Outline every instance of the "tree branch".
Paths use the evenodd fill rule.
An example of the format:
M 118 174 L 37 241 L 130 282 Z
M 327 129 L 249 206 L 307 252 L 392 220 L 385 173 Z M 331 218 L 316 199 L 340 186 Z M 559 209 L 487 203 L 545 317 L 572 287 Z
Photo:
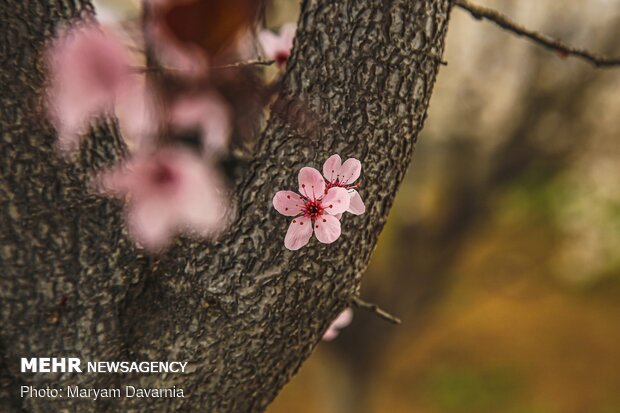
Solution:
M 269 66 L 276 62 L 273 60 L 267 60 L 257 59 L 253 60 L 242 61 L 224 65 L 216 66 L 211 67 L 211 69 L 221 69 L 236 68 L 250 66 Z
M 496 10 L 478 5 L 466 0 L 454 0 L 454 4 L 470 13 L 475 19 L 482 20 L 489 20 L 502 28 L 519 36 L 522 36 L 539 45 L 550 50 L 557 52 L 563 57 L 572 56 L 584 60 L 597 67 L 612 67 L 620 65 L 620 57 L 608 57 L 597 54 L 584 49 L 574 47 L 559 40 L 533 30 L 527 28 L 513 21 L 509 18 Z
M 355 307 L 369 311 L 374 314 L 386 321 L 397 325 L 401 324 L 401 319 L 389 313 L 381 308 L 377 304 L 367 302 L 363 300 L 358 296 L 356 296 L 352 299 L 352 303 Z
M 215 70 L 225 69 L 246 67 L 251 66 L 268 66 L 272 65 L 276 61 L 270 60 L 255 59 L 257 60 L 253 60 L 241 61 L 232 63 L 224 65 L 214 66 L 210 67 L 210 69 Z M 180 72 L 180 70 L 175 68 L 167 67 L 155 66 L 153 67 L 132 67 L 131 70 L 135 73 L 162 72 L 166 71 L 171 72 Z
M 264 132 L 254 147 L 251 158 L 230 183 L 236 209 L 230 230 L 216 241 L 181 238 L 163 255 L 146 256 L 129 241 L 123 228 L 121 204 L 91 195 L 86 188 L 94 171 L 123 157 L 125 147 L 112 123 L 96 127 L 92 136 L 84 140 L 77 160 L 69 162 L 53 155 L 55 136 L 40 109 L 45 82 L 39 56 L 49 37 L 62 24 L 92 9 L 86 0 L 6 0 L 0 3 L 0 50 L 4 59 L 15 64 L 0 65 L 0 127 L 4 128 L 0 142 L 0 212 L 0 368 L 0 408 L 14 402 L 22 411 L 147 411 L 262 412 L 310 354 L 327 326 L 356 292 L 400 184 L 408 168 L 418 136 L 422 128 L 439 66 L 438 61 L 416 50 L 432 50 L 441 57 L 449 15 L 449 0 L 341 0 L 304 0 L 295 44 Z M 368 209 L 362 216 L 346 216 L 338 244 L 326 245 L 314 240 L 300 251 L 286 251 L 283 241 L 289 222 L 271 208 L 274 192 L 295 187 L 300 166 L 319 166 L 333 153 L 363 161 L 365 185 L 361 192 Z M 54 385 L 105 388 L 130 384 L 146 388 L 173 387 L 186 389 L 186 398 L 117 398 L 99 404 L 76 398 L 12 398 L 21 383 L 44 388 L 49 382 L 49 376 L 20 374 L 19 357 L 49 354 L 54 351 L 78 356 L 86 360 L 188 360 L 192 372 L 185 375 L 59 375 Z

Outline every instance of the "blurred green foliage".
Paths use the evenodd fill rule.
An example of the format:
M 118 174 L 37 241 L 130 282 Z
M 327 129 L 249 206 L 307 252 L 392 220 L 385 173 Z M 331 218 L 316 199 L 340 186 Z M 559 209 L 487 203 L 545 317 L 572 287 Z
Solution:
M 446 368 L 436 368 L 431 371 L 429 377 L 423 384 L 422 393 L 426 395 L 437 408 L 446 413 L 471 413 L 483 411 L 506 411 L 505 408 L 513 403 L 521 389 L 520 381 L 518 375 L 510 369 L 494 366 L 490 368 L 480 368 L 479 366 L 461 367 L 450 366 Z

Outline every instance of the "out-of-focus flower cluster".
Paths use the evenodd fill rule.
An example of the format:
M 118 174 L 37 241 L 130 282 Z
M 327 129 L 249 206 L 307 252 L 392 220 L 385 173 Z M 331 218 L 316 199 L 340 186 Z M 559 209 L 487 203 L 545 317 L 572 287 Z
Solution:
M 294 25 L 285 25 L 280 36 L 266 30 L 257 35 L 255 28 L 262 2 L 254 0 L 147 0 L 144 4 L 144 21 L 140 23 L 141 33 L 138 43 L 117 26 L 105 26 L 92 22 L 79 21 L 61 30 L 46 52 L 50 78 L 47 101 L 50 118 L 58 133 L 58 149 L 67 155 L 77 150 L 93 122 L 101 117 L 117 113 L 131 149 L 130 156 L 119 164 L 99 173 L 96 180 L 98 190 L 105 195 L 122 198 L 126 202 L 127 229 L 137 244 L 154 251 L 164 248 L 178 232 L 203 236 L 215 235 L 225 229 L 229 202 L 224 180 L 217 165 L 219 160 L 228 155 L 238 119 L 236 104 L 223 89 L 222 84 L 243 83 L 241 77 L 248 60 L 276 60 L 281 67 L 290 54 L 295 30 Z M 263 51 L 263 57 L 256 52 L 259 43 Z

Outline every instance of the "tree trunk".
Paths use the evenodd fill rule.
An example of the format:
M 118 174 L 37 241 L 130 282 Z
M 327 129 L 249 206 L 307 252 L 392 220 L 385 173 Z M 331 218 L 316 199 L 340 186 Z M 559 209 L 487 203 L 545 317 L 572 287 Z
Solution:
M 134 248 L 123 230 L 120 204 L 88 194 L 89 178 L 93 171 L 123 156 L 125 148 L 112 121 L 97 127 L 81 150 L 77 160 L 64 160 L 53 154 L 54 132 L 43 116 L 41 92 L 45 82 L 40 50 L 59 23 L 92 10 L 82 1 L 4 0 L 0 5 L 1 89 L 0 232 L 0 411 L 58 412 L 157 411 L 262 412 L 311 352 L 331 320 L 348 304 L 354 295 L 412 155 L 417 136 L 423 124 L 443 48 L 449 12 L 449 0 L 304 0 L 294 52 L 270 119 L 251 160 L 233 184 L 236 206 L 234 223 L 227 234 L 216 243 L 181 239 L 164 255 L 149 257 Z M 368 209 L 365 215 L 343 217 L 343 234 L 335 244 L 326 245 L 313 241 L 299 252 L 285 250 L 283 240 L 289 221 L 274 211 L 270 201 L 277 190 L 296 188 L 296 175 L 301 166 L 321 167 L 324 160 L 333 153 L 360 159 L 364 167 L 360 192 Z M 188 360 L 189 373 L 163 376 L 156 374 L 20 374 L 19 359 L 25 357 L 80 357 L 82 361 L 113 360 Z M 91 388 L 138 387 L 175 387 L 184 389 L 185 398 L 52 399 L 20 397 L 20 385 L 62 388 L 72 384 Z

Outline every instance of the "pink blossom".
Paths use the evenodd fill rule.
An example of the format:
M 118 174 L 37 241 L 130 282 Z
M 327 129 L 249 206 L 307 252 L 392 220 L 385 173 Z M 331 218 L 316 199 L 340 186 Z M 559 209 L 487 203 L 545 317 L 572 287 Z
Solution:
M 276 34 L 269 30 L 263 30 L 258 34 L 258 38 L 266 58 L 273 60 L 277 63 L 278 66 L 283 66 L 287 61 L 290 55 L 296 31 L 296 25 L 293 23 L 287 23 L 282 26 L 278 34 Z
M 327 189 L 335 187 L 345 188 L 348 192 L 351 198 L 350 205 L 346 211 L 359 216 L 365 212 L 365 206 L 358 192 L 354 189 L 360 186 L 354 183 L 359 177 L 361 173 L 361 165 L 360 161 L 354 158 L 350 158 L 341 164 L 341 159 L 339 155 L 335 154 L 328 158 L 323 165 L 323 174 L 327 182 Z
M 255 0 L 145 0 L 148 8 L 146 27 L 146 36 L 156 55 L 164 67 L 178 70 L 176 74 L 192 77 L 205 77 L 208 73 L 208 68 L 216 62 L 226 62 L 235 51 L 237 43 L 252 26 L 258 14 L 262 2 Z
M 191 3 L 191 0 L 146 0 L 145 4 L 149 9 L 149 18 L 146 24 L 146 36 L 152 46 L 156 56 L 163 67 L 177 71 L 179 74 L 191 77 L 197 77 L 206 75 L 209 63 L 208 55 L 196 44 L 189 42 L 183 42 L 175 34 L 168 25 L 165 17 L 169 10 L 176 6 Z
M 129 93 L 123 94 L 122 99 L 118 99 L 116 103 L 116 114 L 123 133 L 125 138 L 129 138 L 134 144 L 129 146 L 138 147 L 150 142 L 144 138 L 152 138 L 158 128 L 157 109 L 151 89 L 142 84 L 137 84 L 132 86 L 133 93 Z
M 291 250 L 297 250 L 308 243 L 314 231 L 317 238 L 320 242 L 328 244 L 337 240 L 341 233 L 340 221 L 334 216 L 349 209 L 350 197 L 346 189 L 337 187 L 326 190 L 325 182 L 319 171 L 309 167 L 305 167 L 300 170 L 298 177 L 299 185 L 299 194 L 291 191 L 280 191 L 276 193 L 273 199 L 274 208 L 283 215 L 294 217 L 290 225 L 284 240 L 285 247 Z
M 338 315 L 338 316 L 330 325 L 324 334 L 322 340 L 326 341 L 330 341 L 336 338 L 339 334 L 340 330 L 348 326 L 351 322 L 353 318 L 353 311 L 351 308 L 347 308 Z
M 139 154 L 122 165 L 103 172 L 99 177 L 99 185 L 103 192 L 127 200 L 126 209 L 129 232 L 136 242 L 148 249 L 154 251 L 166 246 L 175 233 L 183 231 L 203 236 L 212 236 L 224 228 L 227 205 L 223 195 L 223 186 L 220 178 L 201 157 L 186 149 L 168 147 L 149 154 Z
M 171 111 L 171 126 L 178 131 L 182 131 L 195 129 L 199 129 L 205 150 L 220 153 L 226 151 L 228 144 L 231 131 L 230 110 L 225 102 L 213 93 L 182 97 L 173 104 Z
M 130 55 L 116 34 L 110 31 L 88 24 L 72 28 L 63 32 L 50 48 L 48 55 L 51 82 L 48 99 L 50 115 L 59 135 L 59 145 L 62 150 L 71 150 L 78 146 L 81 136 L 86 130 L 93 118 L 113 109 L 115 104 L 125 101 L 134 102 L 127 105 L 133 107 L 138 99 L 145 108 L 147 104 L 141 99 L 148 99 L 132 68 Z M 142 124 L 151 124 L 149 121 Z

